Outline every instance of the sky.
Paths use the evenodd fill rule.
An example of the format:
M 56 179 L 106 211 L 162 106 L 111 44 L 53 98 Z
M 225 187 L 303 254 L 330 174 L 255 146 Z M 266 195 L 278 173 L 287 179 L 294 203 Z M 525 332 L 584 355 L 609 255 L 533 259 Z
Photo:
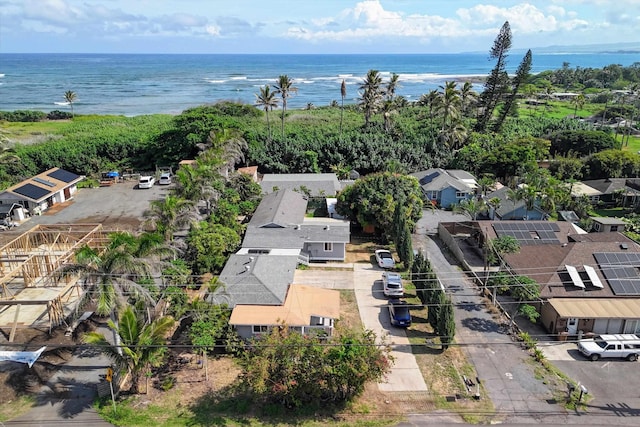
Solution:
M 503 23 L 509 21 L 513 36 L 513 49 L 629 42 L 640 42 L 640 0 L 389 0 L 0 0 L 0 53 L 356 53 L 451 53 L 488 51 Z

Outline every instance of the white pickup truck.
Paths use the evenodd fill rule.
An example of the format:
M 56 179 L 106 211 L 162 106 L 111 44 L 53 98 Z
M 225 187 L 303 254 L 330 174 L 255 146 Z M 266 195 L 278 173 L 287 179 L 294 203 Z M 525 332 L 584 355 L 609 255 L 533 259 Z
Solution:
M 595 361 L 601 358 L 625 358 L 630 361 L 637 361 L 640 354 L 640 339 L 637 335 L 629 334 L 616 334 L 612 335 L 601 335 L 597 336 L 592 339 L 583 339 L 578 342 L 578 348 L 581 353 L 592 361 Z

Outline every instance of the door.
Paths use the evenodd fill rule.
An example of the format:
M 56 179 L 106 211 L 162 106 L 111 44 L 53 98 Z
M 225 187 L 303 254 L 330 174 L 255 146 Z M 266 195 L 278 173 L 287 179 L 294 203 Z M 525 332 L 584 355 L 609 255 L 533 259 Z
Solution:
M 569 318 L 567 322 L 567 330 L 570 335 L 577 334 L 577 330 L 578 320 L 577 318 Z

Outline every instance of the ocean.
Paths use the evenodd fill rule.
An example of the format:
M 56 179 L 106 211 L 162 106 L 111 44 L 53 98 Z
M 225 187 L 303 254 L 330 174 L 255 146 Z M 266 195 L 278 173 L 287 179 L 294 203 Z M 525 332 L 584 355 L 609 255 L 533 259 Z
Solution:
M 48 112 L 54 110 L 71 111 L 64 101 L 64 93 L 69 90 L 76 92 L 77 99 L 73 106 L 77 114 L 109 114 L 130 116 L 159 113 L 177 114 L 190 107 L 226 100 L 253 104 L 260 86 L 275 84 L 279 75 L 285 74 L 292 78 L 298 91 L 288 102 L 288 108 L 305 108 L 310 104 L 327 107 L 333 100 L 341 101 L 340 87 L 343 78 L 347 85 L 346 103 L 357 103 L 358 88 L 368 70 L 375 69 L 386 79 L 394 72 L 400 75 L 397 93 L 412 101 L 449 80 L 486 76 L 494 65 L 485 54 L 475 54 L 321 55 L 289 55 L 97 54 L 0 54 L 0 111 L 37 110 Z M 611 53 L 607 54 L 538 54 L 534 50 L 532 72 L 557 69 L 567 61 L 571 67 L 598 68 L 611 64 L 627 66 L 640 61 L 640 54 Z M 508 72 L 514 72 L 524 54 L 511 53 L 508 60 Z M 482 87 L 477 85 L 476 90 L 481 91 Z

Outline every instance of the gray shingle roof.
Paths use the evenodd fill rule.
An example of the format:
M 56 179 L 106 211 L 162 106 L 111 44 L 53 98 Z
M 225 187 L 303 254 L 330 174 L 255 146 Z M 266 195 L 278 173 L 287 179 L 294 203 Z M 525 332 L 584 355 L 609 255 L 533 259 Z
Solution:
M 284 189 L 273 193 L 268 194 L 264 197 L 254 213 L 248 225 L 250 227 L 284 227 L 301 223 L 305 216 L 308 200 L 301 194 L 288 189 Z
M 298 190 L 303 186 L 309 190 L 312 197 L 327 196 L 334 196 L 340 191 L 342 187 L 335 173 L 324 173 L 316 174 L 305 173 L 301 174 L 265 174 L 260 183 L 263 192 L 268 194 L 274 192 L 273 188 L 276 187 L 280 190 L 286 189 L 293 190 Z
M 297 249 L 302 249 L 305 243 L 316 242 L 348 243 L 350 234 L 349 221 L 325 218 L 305 218 L 300 224 L 290 225 L 285 228 L 257 228 L 249 227 L 242 243 L 242 248 Z
M 289 285 L 293 282 L 294 273 L 298 263 L 298 257 L 289 255 L 247 254 L 236 254 L 231 255 L 219 277 L 223 285 L 207 298 L 209 302 L 220 303 L 227 303 L 232 307 L 238 304 L 280 305 L 284 302 Z
M 427 170 L 413 173 L 410 175 L 417 178 L 424 192 L 425 191 L 439 191 L 451 187 L 456 189 L 457 191 L 472 192 L 475 187 L 469 185 L 462 180 L 475 180 L 474 176 L 467 172 L 460 170 L 446 170 L 439 168 L 433 168 Z

